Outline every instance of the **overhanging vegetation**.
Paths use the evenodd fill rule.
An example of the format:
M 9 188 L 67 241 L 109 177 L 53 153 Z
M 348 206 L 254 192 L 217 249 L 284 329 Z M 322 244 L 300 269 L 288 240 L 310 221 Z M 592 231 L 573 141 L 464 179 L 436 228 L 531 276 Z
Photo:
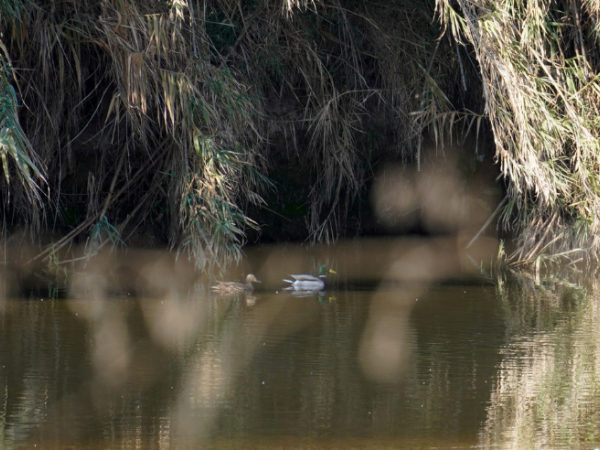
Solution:
M 507 184 L 508 204 L 503 213 L 504 227 L 518 232 L 519 246 L 511 258 L 516 261 L 531 261 L 543 254 L 567 254 L 577 248 L 589 250 L 594 257 L 600 249 L 600 179 L 599 114 L 600 102 L 598 34 L 600 3 L 593 1 L 580 2 L 562 1 L 512 1 L 474 2 L 437 0 L 439 16 L 457 41 L 474 48 L 483 81 L 486 110 L 493 131 L 497 157 Z
M 423 157 L 424 135 L 442 145 L 490 127 L 507 188 L 502 224 L 519 235 L 519 247 L 512 260 L 525 261 L 544 253 L 563 253 L 577 246 L 598 252 L 598 99 L 596 33 L 600 7 L 594 2 L 495 1 L 489 2 L 394 0 L 380 2 L 263 0 L 240 2 L 229 0 L 181 0 L 137 2 L 133 0 L 62 2 L 16 0 L 3 3 L 0 11 L 1 45 L 2 194 L 5 233 L 24 224 L 36 237 L 49 230 L 60 235 L 44 255 L 72 242 L 86 243 L 89 253 L 105 244 L 127 243 L 142 234 L 191 254 L 198 267 L 238 260 L 248 231 L 262 226 L 250 212 L 266 210 L 288 217 L 291 201 L 276 204 L 268 200 L 285 190 L 286 178 L 279 169 L 286 160 L 303 183 L 300 202 L 308 240 L 330 243 L 343 233 L 347 220 L 378 164 L 395 159 L 419 168 Z

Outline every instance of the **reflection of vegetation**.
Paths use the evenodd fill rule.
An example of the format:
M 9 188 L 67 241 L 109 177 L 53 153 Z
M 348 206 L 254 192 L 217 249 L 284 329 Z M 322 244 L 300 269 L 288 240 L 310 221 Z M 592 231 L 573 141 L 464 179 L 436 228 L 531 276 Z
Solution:
M 191 447 L 182 440 L 235 436 L 245 441 L 238 449 L 267 436 L 312 439 L 323 437 L 349 442 L 344 447 L 353 448 L 352 439 L 364 439 L 364 448 L 375 448 L 382 439 L 397 442 L 424 436 L 433 443 L 473 439 L 483 413 L 496 356 L 490 353 L 490 342 L 476 338 L 494 326 L 480 297 L 492 288 L 478 289 L 473 297 L 464 296 L 463 289 L 437 290 L 421 302 L 397 303 L 407 293 L 394 290 L 338 293 L 335 301 L 320 302 L 317 296 L 300 299 L 289 296 L 259 294 L 257 304 L 248 308 L 241 297 L 215 298 L 200 285 L 183 295 L 169 289 L 176 274 L 166 275 L 171 265 L 139 255 L 146 266 L 138 282 L 149 285 L 163 275 L 165 283 L 144 299 L 110 299 L 114 284 L 112 278 L 97 286 L 112 264 L 108 264 L 80 279 L 72 299 L 52 302 L 26 301 L 0 312 L 4 326 L 0 328 L 0 364 L 10 367 L 5 396 L 0 408 L 0 442 L 18 444 L 8 430 L 35 429 L 38 446 L 50 435 L 54 445 L 80 447 L 84 441 L 111 448 L 128 446 L 160 440 L 164 447 Z M 368 380 L 357 361 L 358 350 L 370 312 L 372 299 L 380 303 L 381 314 L 400 327 L 394 335 L 408 340 L 404 343 L 415 359 L 407 359 L 394 379 L 381 384 Z M 483 321 L 459 320 L 465 308 L 485 317 Z M 35 418 L 23 412 L 33 404 L 38 408 Z M 458 302 L 458 306 L 439 295 L 443 291 Z M 37 375 L 21 381 L 30 370 Z M 423 305 L 411 318 L 410 308 L 418 309 Z
M 553 283 L 537 284 L 532 281 L 517 279 L 505 284 L 501 297 L 505 310 L 505 319 L 508 325 L 508 339 L 502 350 L 503 358 L 492 395 L 486 424 L 481 434 L 482 448 L 575 448 L 596 446 L 600 437 L 597 426 L 600 419 L 599 385 L 600 379 L 596 369 L 600 363 L 600 344 L 597 338 L 597 324 L 600 319 L 596 285 L 590 286 L 587 290 L 568 283 Z
M 212 296 L 188 264 L 178 267 L 173 255 L 129 252 L 120 256 L 105 250 L 95 258 L 78 261 L 89 270 L 74 272 L 69 301 L 0 303 L 0 365 L 7 367 L 0 379 L 7 386 L 0 412 L 0 439 L 14 443 L 11 428 L 20 431 L 39 426 L 39 436 L 52 436 L 62 443 L 75 436 L 117 446 L 121 439 L 163 439 L 164 447 L 174 446 L 179 438 L 199 439 L 216 436 L 258 436 L 296 433 L 311 438 L 337 436 L 395 440 L 432 435 L 432 441 L 470 439 L 479 433 L 481 448 L 561 448 L 595 447 L 600 409 L 597 368 L 600 364 L 600 349 L 596 331 L 600 311 L 595 300 L 596 285 L 571 284 L 541 277 L 537 280 L 506 279 L 498 293 L 480 281 L 442 286 L 430 283 L 402 289 L 389 283 L 377 291 L 335 291 L 336 298 L 303 298 L 260 292 L 253 298 Z M 146 293 L 143 299 L 112 298 L 113 293 Z M 272 260 L 277 267 L 290 259 L 289 254 Z M 351 259 L 349 252 L 339 263 L 348 264 Z M 122 433 L 104 432 L 116 426 Z M 35 416 L 25 412 L 36 406 Z M 379 367 L 364 363 L 379 362 Z

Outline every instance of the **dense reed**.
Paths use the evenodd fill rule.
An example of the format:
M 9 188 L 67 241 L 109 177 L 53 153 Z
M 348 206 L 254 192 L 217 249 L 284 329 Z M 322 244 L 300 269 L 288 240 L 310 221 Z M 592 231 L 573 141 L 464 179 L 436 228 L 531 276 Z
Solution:
M 443 123 L 434 111 L 450 111 L 439 82 L 443 64 L 432 68 L 437 34 L 437 25 L 431 22 L 434 4 L 405 0 L 371 9 L 362 2 L 294 1 L 188 1 L 182 0 L 139 2 L 127 0 L 67 2 L 23 1 L 4 3 L 0 12 L 2 36 L 3 135 L 12 132 L 13 141 L 4 140 L 2 193 L 5 199 L 5 231 L 26 224 L 35 234 L 48 229 L 63 236 L 45 254 L 73 242 L 86 242 L 90 253 L 105 244 L 128 243 L 134 236 L 146 234 L 191 254 L 199 267 L 239 259 L 247 230 L 259 226 L 245 211 L 250 203 L 261 209 L 266 191 L 277 188 L 268 176 L 273 140 L 286 135 L 285 158 L 297 158 L 307 185 L 307 237 L 313 241 L 332 241 L 338 237 L 353 203 L 363 190 L 372 162 L 384 155 L 402 155 L 410 160 L 423 129 Z M 383 151 L 376 147 L 384 135 L 393 135 L 394 148 Z M 388 116 L 374 121 L 373 113 Z M 424 90 L 437 95 L 419 97 Z M 414 112 L 419 120 L 406 120 Z
M 342 0 L 180 0 L 139 2 L 134 0 L 63 2 L 18 0 L 0 5 L 1 46 L 0 111 L 3 173 L 0 189 L 4 199 L 4 232 L 26 225 L 35 237 L 48 230 L 60 235 L 42 257 L 74 242 L 85 243 L 90 254 L 104 245 L 128 244 L 142 235 L 190 254 L 199 268 L 238 260 L 248 232 L 262 227 L 252 214 L 266 210 L 285 216 L 287 204 L 278 197 L 290 180 L 280 170 L 284 160 L 301 180 L 301 208 L 308 241 L 329 243 L 345 233 L 349 222 L 361 220 L 357 208 L 379 166 L 394 159 L 420 169 L 428 140 L 442 153 L 445 144 L 490 130 L 507 191 L 501 222 L 504 230 L 516 232 L 519 240 L 513 261 L 530 261 L 541 255 L 565 254 L 573 248 L 600 249 L 598 173 L 598 51 L 595 46 L 600 5 L 594 2 L 399 0 L 377 3 Z
M 577 2 L 563 1 L 458 1 L 437 0 L 439 16 L 456 41 L 473 48 L 480 68 L 487 113 L 493 132 L 497 158 L 507 185 L 508 202 L 502 214 L 504 227 L 515 231 L 519 241 L 511 260 L 522 262 L 538 260 L 539 256 L 569 255 L 577 248 L 588 250 L 591 256 L 597 256 L 600 249 L 600 217 L 599 149 L 600 127 L 598 120 L 600 104 L 600 86 L 598 82 L 600 55 L 597 45 L 600 4 L 594 1 Z

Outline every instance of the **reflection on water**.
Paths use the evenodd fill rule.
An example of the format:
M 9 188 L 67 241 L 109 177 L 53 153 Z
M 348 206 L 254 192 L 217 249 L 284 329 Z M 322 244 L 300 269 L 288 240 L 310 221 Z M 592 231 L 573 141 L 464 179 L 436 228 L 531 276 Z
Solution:
M 209 288 L 216 280 L 198 272 L 190 262 L 169 253 L 149 251 L 100 252 L 92 256 L 77 248 L 59 248 L 48 261 L 36 256 L 40 250 L 14 244 L 2 246 L 0 273 L 0 448 L 95 449 L 441 449 L 589 449 L 600 447 L 600 368 L 598 292 L 593 281 L 585 290 L 573 285 L 479 278 L 483 267 L 496 256 L 498 241 L 485 236 L 497 198 L 488 195 L 487 182 L 466 181 L 445 162 L 424 164 L 421 173 L 389 165 L 376 177 L 371 198 L 378 219 L 391 233 L 418 228 L 432 233 L 428 239 L 368 239 L 340 242 L 331 247 L 271 246 L 248 248 L 240 266 L 218 278 L 239 281 L 252 272 L 263 282 L 251 295 L 216 296 Z M 316 273 L 323 263 L 338 271 L 326 292 L 285 292 L 283 279 L 294 273 Z M 48 273 L 66 291 L 64 300 L 49 300 L 33 294 L 28 300 L 9 300 L 26 292 L 47 290 Z
M 336 278 L 332 290 L 299 297 L 275 288 L 280 272 L 289 269 L 284 263 L 272 264 L 277 252 L 257 253 L 253 263 L 265 285 L 251 295 L 216 296 L 205 281 L 169 283 L 156 275 L 168 269 L 166 261 L 145 265 L 145 283 L 155 283 L 145 296 L 132 296 L 108 282 L 89 283 L 99 272 L 89 271 L 73 279 L 68 300 L 4 300 L 0 302 L 0 448 L 249 449 L 301 448 L 306 449 L 393 449 L 468 448 L 495 449 L 592 449 L 600 446 L 600 344 L 595 325 L 600 321 L 596 289 L 558 284 L 544 286 L 520 279 L 506 280 L 499 284 L 483 278 L 466 278 L 447 283 L 407 283 L 402 278 L 401 257 L 389 263 L 385 281 L 372 282 L 378 263 L 371 264 L 360 277 Z M 351 251 L 335 267 L 339 274 L 350 273 Z M 405 246 L 402 255 L 415 254 L 416 244 Z
M 502 362 L 498 367 L 495 384 L 487 411 L 487 420 L 481 432 L 481 448 L 504 449 L 539 448 L 590 449 L 600 447 L 600 335 L 597 330 L 600 319 L 599 295 L 593 284 L 586 289 L 557 284 L 543 287 L 526 280 L 518 280 L 507 285 L 500 298 L 509 332 L 499 352 L 502 356 Z
M 127 448 L 189 448 L 208 443 L 213 448 L 236 448 L 239 443 L 274 449 L 286 442 L 295 442 L 303 448 L 346 448 L 350 443 L 357 448 L 397 448 L 421 441 L 421 445 L 449 443 L 464 449 L 474 444 L 490 391 L 493 369 L 499 358 L 488 350 L 499 344 L 502 328 L 493 322 L 494 289 L 489 286 L 428 288 L 417 301 L 411 293 L 390 289 L 379 291 L 339 291 L 333 296 L 297 298 L 286 293 L 257 295 L 256 305 L 248 306 L 243 297 L 220 298 L 208 295 L 197 298 L 193 305 L 203 304 L 208 314 L 198 330 L 168 349 L 152 338 L 151 318 L 165 311 L 164 302 L 148 299 L 111 299 L 100 314 L 85 300 L 8 302 L 3 313 L 0 344 L 2 401 L 0 429 L 5 448 L 26 442 L 40 446 L 81 445 Z M 370 352 L 391 354 L 390 369 L 372 379 Z M 372 329 L 382 326 L 399 339 L 385 338 L 383 348 L 368 349 Z M 380 323 L 381 305 L 388 304 L 385 324 Z M 105 340 L 108 350 L 100 350 Z

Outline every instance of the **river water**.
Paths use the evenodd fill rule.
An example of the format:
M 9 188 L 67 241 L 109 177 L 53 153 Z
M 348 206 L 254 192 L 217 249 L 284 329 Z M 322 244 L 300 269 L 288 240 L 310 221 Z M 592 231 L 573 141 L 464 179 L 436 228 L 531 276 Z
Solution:
M 370 281 L 350 282 L 338 271 L 338 278 L 326 292 L 297 296 L 265 281 L 252 295 L 216 296 L 203 281 L 183 290 L 174 288 L 145 295 L 122 291 L 99 295 L 97 290 L 74 290 L 65 298 L 49 299 L 38 293 L 27 298 L 6 298 L 0 302 L 0 448 L 73 449 L 471 449 L 594 449 L 600 447 L 600 304 L 593 281 L 584 286 L 568 281 L 541 282 L 520 277 L 472 275 L 424 283 Z

